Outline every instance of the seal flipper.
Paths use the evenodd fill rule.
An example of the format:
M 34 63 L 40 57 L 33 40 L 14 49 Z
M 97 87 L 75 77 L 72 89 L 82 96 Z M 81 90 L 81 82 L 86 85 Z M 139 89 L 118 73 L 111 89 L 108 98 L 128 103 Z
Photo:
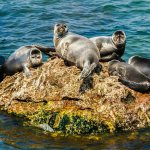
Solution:
M 119 81 L 123 84 L 132 89 L 139 92 L 149 92 L 150 90 L 150 82 L 146 83 L 147 82 L 139 83 L 132 81 L 130 81 L 125 78 L 119 78 Z
M 87 63 L 86 61 L 83 67 L 83 69 L 80 75 L 80 79 L 84 79 L 91 75 L 93 71 L 96 67 L 96 64 L 95 63 L 89 64 L 91 63 L 87 61 Z
M 42 45 L 38 44 L 34 44 L 36 45 L 32 45 L 34 46 L 42 52 L 47 55 L 51 57 L 55 55 L 57 55 L 55 48 L 46 47 Z
M 103 57 L 98 60 L 101 62 L 106 62 L 110 61 L 114 59 L 119 59 L 119 56 L 114 52 L 113 54 L 106 56 Z
M 23 72 L 25 73 L 26 77 L 28 77 L 32 75 L 28 67 L 27 68 L 27 64 L 24 64 L 23 67 Z

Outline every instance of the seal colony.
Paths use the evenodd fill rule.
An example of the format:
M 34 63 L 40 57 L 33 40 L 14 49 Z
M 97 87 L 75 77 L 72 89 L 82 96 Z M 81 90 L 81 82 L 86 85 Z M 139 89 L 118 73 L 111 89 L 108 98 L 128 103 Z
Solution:
M 51 57 L 55 56 L 59 57 L 63 59 L 66 65 L 74 65 L 80 69 L 81 69 L 80 78 L 84 81 L 91 82 L 88 80 L 92 76 L 94 72 L 99 74 L 101 70 L 101 64 L 98 62 L 109 62 L 109 67 L 108 72 L 110 76 L 118 76 L 120 82 L 126 86 L 136 91 L 143 92 L 150 92 L 150 59 L 144 58 L 138 56 L 134 56 L 129 59 L 128 64 L 122 61 L 122 57 L 124 53 L 126 45 L 126 36 L 124 31 L 120 30 L 115 31 L 111 36 L 104 36 L 94 37 L 89 39 L 81 35 L 70 32 L 68 26 L 63 23 L 57 23 L 54 27 L 54 37 L 53 35 L 54 48 L 51 48 L 39 45 L 35 45 L 23 46 L 17 50 L 12 54 L 10 56 L 0 67 L 1 74 L 11 75 L 17 73 L 15 72 L 23 71 L 27 77 L 31 75 L 29 68 L 32 67 L 39 67 L 42 63 L 42 52 L 50 56 Z M 85 84 L 83 88 L 84 88 L 88 85 Z

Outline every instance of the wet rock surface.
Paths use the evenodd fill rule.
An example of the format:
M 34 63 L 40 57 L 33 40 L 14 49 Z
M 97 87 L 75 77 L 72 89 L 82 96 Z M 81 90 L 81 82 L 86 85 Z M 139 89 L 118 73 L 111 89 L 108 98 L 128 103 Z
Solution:
M 16 115 L 25 118 L 27 125 L 39 126 L 40 124 L 44 124 L 48 125 L 55 131 L 59 131 L 64 133 L 75 134 L 88 134 L 119 131 L 126 130 L 132 130 L 142 128 L 150 127 L 150 94 L 144 94 L 136 92 L 126 87 L 119 82 L 117 77 L 109 76 L 107 70 L 107 63 L 102 64 L 103 67 L 100 75 L 94 74 L 93 77 L 93 88 L 89 90 L 82 94 L 79 91 L 81 87 L 83 81 L 79 79 L 80 70 L 74 66 L 66 67 L 62 59 L 57 58 L 52 60 L 50 59 L 45 63 L 41 66 L 35 69 L 31 69 L 32 76 L 27 78 L 23 73 L 18 73 L 12 76 L 7 76 L 0 84 L 0 109 Z

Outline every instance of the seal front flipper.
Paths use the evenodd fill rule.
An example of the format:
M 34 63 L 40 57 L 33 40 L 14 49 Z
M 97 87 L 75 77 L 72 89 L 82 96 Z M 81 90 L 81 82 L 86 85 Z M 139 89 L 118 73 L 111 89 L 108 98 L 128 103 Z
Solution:
M 112 55 L 114 52 L 116 54 L 114 49 L 107 49 L 107 52 L 106 49 L 102 50 L 104 49 L 100 50 L 100 56 L 103 57 L 110 55 Z
M 34 46 L 42 52 L 51 57 L 54 55 L 56 55 L 56 51 L 55 48 L 47 47 L 44 46 L 39 44 L 34 44 L 36 45 L 32 45 Z
M 23 66 L 23 72 L 25 73 L 26 77 L 28 77 L 32 75 L 32 74 L 27 66 L 29 65 L 25 64 Z
M 114 52 L 113 53 L 113 54 L 103 57 L 101 57 L 99 61 L 102 62 L 106 62 L 110 61 L 114 59 L 118 59 L 119 58 L 117 54 Z
M 119 78 L 119 81 L 123 84 L 132 89 L 139 92 L 149 92 L 150 90 L 150 83 L 145 82 L 141 83 L 138 83 L 133 81 L 127 80 L 127 79 L 123 77 L 124 78 Z

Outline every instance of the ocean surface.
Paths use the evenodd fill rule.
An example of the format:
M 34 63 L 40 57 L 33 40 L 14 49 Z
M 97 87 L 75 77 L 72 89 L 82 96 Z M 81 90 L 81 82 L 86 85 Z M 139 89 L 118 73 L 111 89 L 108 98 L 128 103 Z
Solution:
M 108 35 L 112 35 L 113 32 L 117 30 L 124 30 L 126 34 L 127 40 L 125 53 L 123 57 L 125 60 L 134 55 L 139 55 L 150 59 L 150 0 L 99 0 L 83 0 L 85 1 L 77 0 L 0 0 L 0 57 L 4 56 L 6 60 L 9 55 L 21 46 L 26 45 L 37 44 L 37 43 L 53 47 L 53 43 L 52 41 L 54 24 L 60 22 L 64 22 L 68 24 L 70 31 L 88 37 Z M 150 136 L 148 129 L 140 131 L 135 131 L 133 134 L 135 138 L 131 138 L 129 133 L 114 135 L 105 135 L 102 141 L 92 141 L 82 137 L 81 138 L 65 137 L 55 138 L 50 135 L 43 133 L 41 130 L 24 127 L 14 118 L 0 112 L 0 150 L 19 149 L 38 149 L 71 150 L 84 149 L 88 150 L 95 149 L 99 150 L 100 149 L 132 149 L 150 149 L 150 141 L 148 140 Z M 46 61 L 47 57 L 45 55 L 44 60 Z

